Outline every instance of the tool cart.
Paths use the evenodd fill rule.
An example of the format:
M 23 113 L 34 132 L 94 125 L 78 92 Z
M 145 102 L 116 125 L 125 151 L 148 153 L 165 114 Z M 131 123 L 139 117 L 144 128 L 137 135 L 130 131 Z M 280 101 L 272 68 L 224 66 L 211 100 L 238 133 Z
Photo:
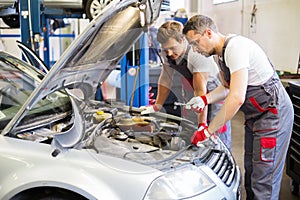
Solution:
M 286 166 L 286 171 L 287 175 L 291 177 L 291 190 L 294 195 L 298 195 L 299 191 L 300 177 L 300 81 L 292 81 L 288 83 L 289 94 L 291 98 L 293 104 L 294 110 L 294 121 L 291 139 L 290 144 L 287 155 Z

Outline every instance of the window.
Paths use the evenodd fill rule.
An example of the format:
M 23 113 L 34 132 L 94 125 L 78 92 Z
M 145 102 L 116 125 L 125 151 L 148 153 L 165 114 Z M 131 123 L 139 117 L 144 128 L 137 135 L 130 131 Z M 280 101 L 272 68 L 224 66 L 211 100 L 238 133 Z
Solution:
M 213 0 L 213 4 L 218 4 L 230 2 L 235 1 L 239 1 L 237 0 Z

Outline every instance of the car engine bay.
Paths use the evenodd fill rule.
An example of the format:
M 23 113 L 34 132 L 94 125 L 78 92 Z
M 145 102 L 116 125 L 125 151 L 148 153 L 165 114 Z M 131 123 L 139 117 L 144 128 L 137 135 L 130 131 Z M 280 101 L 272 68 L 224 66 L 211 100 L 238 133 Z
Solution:
M 235 171 L 234 160 L 225 146 L 217 137 L 211 138 L 203 143 L 200 147 L 196 147 L 190 144 L 190 138 L 196 128 L 190 121 L 163 113 L 154 113 L 147 116 L 141 116 L 139 108 L 134 108 L 130 112 L 128 107 L 117 103 L 108 104 L 104 102 L 93 101 L 84 107 L 83 111 L 85 128 L 85 132 L 83 136 L 72 148 L 80 150 L 86 150 L 91 152 L 104 154 L 129 160 L 150 166 L 161 170 L 175 168 L 183 164 L 191 163 L 195 165 L 207 165 L 218 174 L 218 175 L 228 186 L 232 183 Z M 36 128 L 36 129 L 18 133 L 17 137 L 21 139 L 30 140 L 34 142 L 48 143 L 53 145 L 53 139 L 59 135 L 62 134 L 74 124 L 76 120 L 68 115 L 61 114 L 63 120 L 58 120 L 56 116 L 54 121 L 46 126 Z M 60 153 L 64 149 L 59 149 L 54 156 Z

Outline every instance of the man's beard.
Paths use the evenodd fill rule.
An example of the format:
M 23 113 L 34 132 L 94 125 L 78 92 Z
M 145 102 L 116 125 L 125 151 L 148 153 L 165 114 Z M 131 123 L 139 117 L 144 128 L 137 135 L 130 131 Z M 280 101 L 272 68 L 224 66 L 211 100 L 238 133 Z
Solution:
M 214 47 L 208 54 L 209 56 L 207 57 L 213 56 L 211 55 L 216 55 L 217 53 L 216 54 L 216 49 Z
M 216 54 L 216 51 L 214 47 L 211 51 L 207 52 L 206 52 L 199 50 L 198 53 L 199 53 L 206 57 L 209 57 Z

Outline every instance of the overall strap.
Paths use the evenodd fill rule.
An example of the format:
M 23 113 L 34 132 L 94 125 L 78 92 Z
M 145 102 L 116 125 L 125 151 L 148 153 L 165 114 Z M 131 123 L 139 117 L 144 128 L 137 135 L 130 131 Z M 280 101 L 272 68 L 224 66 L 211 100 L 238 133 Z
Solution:
M 170 65 L 168 66 L 175 70 L 180 74 L 187 79 L 191 79 L 193 78 L 193 74 L 190 71 L 187 66 L 188 64 L 188 54 L 192 46 L 188 45 L 185 53 L 180 63 L 178 64 L 176 64 L 176 61 L 171 59 L 172 58 L 167 57 Z
M 227 45 L 231 39 L 231 38 L 235 37 L 235 35 L 227 38 L 226 39 L 224 45 L 222 49 L 222 56 L 218 58 L 218 60 L 220 71 L 221 78 L 225 81 L 228 86 L 229 86 L 230 82 L 230 71 L 228 67 L 226 66 L 225 59 L 225 50 L 227 46 Z

